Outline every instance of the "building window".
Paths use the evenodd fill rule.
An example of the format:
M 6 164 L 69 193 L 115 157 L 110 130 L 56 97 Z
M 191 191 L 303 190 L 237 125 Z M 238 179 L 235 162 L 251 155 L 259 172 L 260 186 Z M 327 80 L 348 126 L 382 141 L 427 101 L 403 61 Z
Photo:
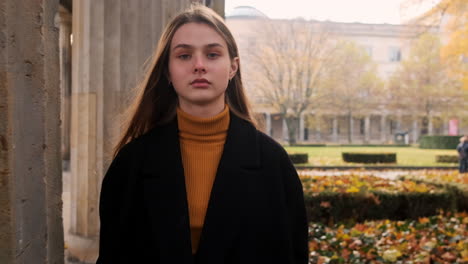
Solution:
M 369 56 L 371 59 L 372 57 L 373 50 L 372 46 L 364 46 L 364 48 L 366 52 Z
M 401 51 L 399 47 L 390 47 L 389 50 L 389 61 L 392 62 L 397 62 L 401 61 Z
M 396 122 L 394 120 L 390 120 L 390 134 L 394 134 L 394 133 L 396 129 Z
M 364 135 L 365 133 L 365 119 L 360 119 L 360 135 Z
M 326 120 L 327 128 L 328 134 L 333 134 L 333 124 L 334 126 L 333 118 L 327 118 Z

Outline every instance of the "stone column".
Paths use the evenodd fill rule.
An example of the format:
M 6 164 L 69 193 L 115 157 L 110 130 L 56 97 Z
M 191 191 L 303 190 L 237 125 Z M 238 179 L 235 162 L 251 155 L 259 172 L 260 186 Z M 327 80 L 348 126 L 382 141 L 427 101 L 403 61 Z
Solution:
M 70 133 L 71 125 L 70 127 L 71 115 L 71 44 L 70 40 L 71 30 L 71 15 L 67 10 L 60 6 L 60 11 L 56 14 L 55 21 L 56 25 L 59 29 L 59 41 L 60 77 L 61 107 L 61 122 L 62 126 L 61 130 L 62 140 L 61 148 L 62 154 L 62 160 L 68 164 L 70 159 Z M 69 165 L 65 165 L 65 170 Z
M 354 118 L 352 115 L 349 119 L 349 130 L 350 142 L 348 143 L 352 143 L 354 138 Z
M 152 54 L 165 24 L 182 9 L 188 8 L 191 0 L 141 0 L 137 1 L 119 0 L 73 0 L 73 34 L 74 40 L 72 50 L 73 55 L 72 88 L 71 176 L 70 196 L 71 204 L 70 230 L 66 238 L 70 257 L 85 263 L 94 263 L 97 257 L 99 228 L 98 203 L 101 182 L 112 158 L 113 149 L 121 132 L 122 119 L 121 114 L 134 96 L 137 83 L 141 80 L 144 69 Z
M 336 143 L 338 143 L 338 121 L 337 116 L 333 116 L 332 123 L 332 141 Z
M 401 129 L 402 117 L 401 113 L 398 113 L 397 115 L 397 119 L 396 130 L 397 132 L 401 132 Z
M 449 119 L 447 118 L 442 118 L 443 128 L 442 134 L 444 135 L 448 135 L 449 133 Z
M 99 183 L 103 168 L 97 165 L 103 161 L 97 159 L 103 148 L 98 148 L 98 126 L 101 127 L 98 121 L 102 121 L 102 111 L 98 112 L 102 106 L 97 102 L 101 94 L 103 79 L 103 41 L 104 1 L 100 0 L 96 1 L 85 0 L 83 1 L 73 1 L 73 44 L 72 51 L 73 55 L 72 90 L 72 115 L 71 148 L 71 180 L 70 193 L 71 207 L 70 228 L 66 238 L 70 255 L 77 258 L 82 262 L 89 263 L 95 261 L 97 255 L 98 217 L 98 205 Z
M 0 213 L 0 263 L 11 264 L 31 263 L 44 264 L 59 264 L 64 262 L 64 253 L 61 196 L 62 192 L 60 142 L 60 96 L 59 73 L 59 47 L 58 30 L 54 25 L 54 18 L 59 6 L 59 0 L 2 0 L 0 4 Z
M 289 136 L 288 129 L 285 117 L 282 117 L 282 132 L 283 140 L 289 141 L 287 140 L 289 140 Z
M 265 131 L 267 135 L 271 136 L 271 132 L 272 128 L 271 123 L 271 113 L 267 112 L 266 114 L 265 112 L 265 121 L 266 125 L 265 130 L 267 131 Z
M 304 121 L 304 117 L 305 113 L 301 113 L 299 117 L 299 142 L 304 141 L 305 136 L 304 133 L 305 126 Z
M 162 4 L 162 25 L 165 26 L 179 11 L 189 7 L 191 3 L 195 3 L 195 2 L 204 4 L 206 2 L 203 0 L 159 0 Z M 126 2 L 125 0 L 118 0 L 121 1 Z
M 316 128 L 315 130 L 316 132 L 316 142 L 321 142 L 321 116 L 319 114 L 315 114 L 315 120 L 316 126 L 315 124 Z
M 366 116 L 364 122 L 364 135 L 365 133 L 364 137 L 365 143 L 369 143 L 370 139 L 370 116 Z
M 428 133 L 429 137 L 431 135 L 433 135 L 433 119 L 432 115 L 429 115 L 428 118 Z
M 418 143 L 417 142 L 419 138 L 419 133 L 418 129 L 419 131 L 418 124 L 418 117 L 414 117 L 413 120 L 412 136 L 413 138 L 412 142 L 414 143 Z
M 381 135 L 381 139 L 382 143 L 385 143 L 386 139 L 386 117 L 385 115 L 381 115 L 380 125 Z
M 225 11 L 225 1 L 223 0 L 204 0 L 206 6 L 210 7 L 223 17 L 225 16 L 224 9 Z

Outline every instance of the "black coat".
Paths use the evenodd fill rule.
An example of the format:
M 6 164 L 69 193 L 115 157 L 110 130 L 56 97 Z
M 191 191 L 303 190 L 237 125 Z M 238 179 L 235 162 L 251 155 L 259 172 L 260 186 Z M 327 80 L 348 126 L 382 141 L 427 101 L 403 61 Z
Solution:
M 306 264 L 308 260 L 308 230 L 301 182 L 285 150 L 273 140 L 257 130 L 247 122 L 237 117 L 231 111 L 231 119 L 223 152 L 211 193 L 197 255 L 198 263 L 205 264 L 264 264 Z M 123 147 L 112 163 L 103 180 L 100 201 L 100 214 L 101 224 L 99 257 L 97 263 L 102 264 L 129 263 L 188 264 L 194 263 L 191 251 L 191 243 L 188 208 L 178 134 L 177 120 L 174 120 L 168 124 L 154 129 Z

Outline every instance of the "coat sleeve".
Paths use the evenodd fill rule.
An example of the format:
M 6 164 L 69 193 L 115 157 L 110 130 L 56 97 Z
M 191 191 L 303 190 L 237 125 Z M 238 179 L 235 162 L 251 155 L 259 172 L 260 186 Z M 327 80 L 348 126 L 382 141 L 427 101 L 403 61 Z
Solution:
M 128 222 L 128 215 L 131 214 L 132 195 L 130 189 L 132 188 L 130 179 L 133 175 L 134 166 L 130 148 L 127 144 L 118 154 L 112 162 L 107 172 L 104 177 L 101 188 L 99 205 L 100 227 L 99 254 L 96 264 L 107 264 L 116 263 L 117 260 L 125 259 L 125 256 L 119 255 L 125 252 L 122 249 L 128 241 L 129 228 L 132 224 Z
M 308 245 L 308 223 L 306 213 L 302 184 L 295 168 L 285 150 L 283 153 L 283 160 L 284 160 L 282 168 L 285 186 L 286 202 L 288 211 L 289 225 L 289 229 L 291 232 L 292 244 L 295 264 L 307 264 L 309 252 Z

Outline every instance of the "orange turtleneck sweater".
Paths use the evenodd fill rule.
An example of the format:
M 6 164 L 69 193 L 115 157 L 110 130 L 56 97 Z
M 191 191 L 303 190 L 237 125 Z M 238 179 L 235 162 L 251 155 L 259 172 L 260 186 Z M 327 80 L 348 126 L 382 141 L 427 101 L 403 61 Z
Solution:
M 189 214 L 192 246 L 192 253 L 196 253 L 198 246 L 204 222 L 211 191 L 214 181 L 226 138 L 230 119 L 229 112 L 227 105 L 222 112 L 215 116 L 208 118 L 204 118 L 196 117 L 184 112 L 179 108 L 177 112 L 181 153 L 184 170 L 187 194 Z

